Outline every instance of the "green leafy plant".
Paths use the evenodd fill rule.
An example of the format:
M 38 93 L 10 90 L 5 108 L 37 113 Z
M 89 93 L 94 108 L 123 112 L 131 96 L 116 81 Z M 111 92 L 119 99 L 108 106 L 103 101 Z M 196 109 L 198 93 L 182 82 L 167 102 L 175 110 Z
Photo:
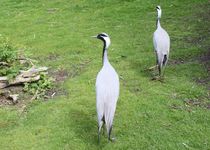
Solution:
M 6 39 L 6 40 L 2 37 L 0 37 L 0 62 L 4 63 L 4 65 L 0 65 L 0 76 L 7 76 L 9 80 L 12 80 L 13 79 L 19 74 L 20 70 L 27 70 L 31 67 L 31 63 L 28 62 L 21 64 L 19 59 L 18 58 L 18 49 L 14 46 Z M 52 85 L 52 79 L 47 76 L 48 75 L 43 73 L 41 74 L 40 75 L 40 80 L 36 81 L 37 82 L 25 83 L 23 89 L 24 91 L 35 95 L 35 99 L 43 98 L 45 96 L 47 89 L 50 89 Z
M 15 61 L 17 57 L 17 49 L 15 47 L 11 46 L 11 45 L 8 41 L 8 40 L 5 41 L 4 39 L 3 42 L 0 43 L 0 61 L 8 63 L 11 63 Z
M 46 94 L 47 90 L 51 89 L 53 84 L 52 80 L 53 79 L 49 77 L 45 74 L 41 74 L 40 76 L 40 80 L 38 82 L 26 83 L 24 85 L 23 91 L 24 89 L 24 91 L 29 93 L 35 95 L 35 99 L 39 99 L 44 97 Z
M 23 66 L 22 67 L 19 61 L 17 61 L 17 48 L 13 46 L 12 45 L 8 40 L 2 39 L 1 38 L 0 45 L 0 62 L 7 64 L 5 65 L 1 65 L 0 68 L 0 76 L 8 76 L 9 79 L 11 79 L 15 77 L 19 72 L 19 71 Z

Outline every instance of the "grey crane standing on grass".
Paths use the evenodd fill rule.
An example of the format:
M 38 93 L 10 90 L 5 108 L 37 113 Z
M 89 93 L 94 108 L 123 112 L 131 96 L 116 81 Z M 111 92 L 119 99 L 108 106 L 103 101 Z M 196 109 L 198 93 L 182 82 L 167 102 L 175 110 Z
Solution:
M 111 134 L 113 121 L 116 108 L 117 102 L 119 95 L 119 79 L 118 75 L 115 70 L 109 62 L 108 57 L 108 48 L 111 42 L 109 36 L 105 33 L 101 33 L 96 36 L 93 36 L 103 41 L 104 46 L 103 47 L 103 51 L 102 56 L 103 66 L 99 73 L 98 73 L 96 81 L 96 105 L 97 109 L 98 127 L 98 140 L 100 143 L 100 132 L 103 125 L 105 123 L 106 127 L 108 135 L 108 139 L 110 140 L 114 140 L 114 138 L 111 138 Z
M 159 77 L 161 77 L 163 76 L 165 67 L 167 63 L 169 57 L 170 43 L 170 39 L 168 34 L 161 26 L 160 24 L 161 12 L 162 14 L 161 7 L 159 6 L 156 7 L 157 13 L 157 20 L 156 24 L 157 28 L 155 32 L 154 33 L 153 38 L 153 42 L 156 55 L 156 59 L 159 72 Z

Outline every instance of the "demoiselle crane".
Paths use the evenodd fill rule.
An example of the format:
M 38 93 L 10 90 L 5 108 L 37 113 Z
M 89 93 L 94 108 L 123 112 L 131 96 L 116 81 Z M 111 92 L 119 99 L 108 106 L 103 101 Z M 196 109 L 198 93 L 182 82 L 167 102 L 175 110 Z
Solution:
M 168 33 L 161 27 L 160 20 L 162 12 L 161 7 L 159 6 L 156 7 L 157 13 L 157 17 L 156 26 L 157 28 L 153 35 L 153 42 L 154 48 L 156 55 L 156 62 L 158 67 L 159 73 L 159 77 L 161 78 L 164 74 L 164 70 L 169 58 L 170 43 L 170 39 Z
M 118 75 L 115 70 L 110 63 L 108 59 L 108 47 L 110 46 L 111 40 L 110 42 L 110 37 L 105 33 L 101 33 L 96 36 L 93 36 L 103 41 L 103 48 L 102 59 L 103 65 L 100 71 L 97 76 L 96 81 L 96 106 L 97 110 L 98 128 L 98 140 L 100 143 L 100 132 L 103 125 L 105 124 L 107 131 L 108 136 L 108 140 L 112 141 L 115 138 L 111 138 L 111 134 L 114 116 L 119 95 L 119 79 Z

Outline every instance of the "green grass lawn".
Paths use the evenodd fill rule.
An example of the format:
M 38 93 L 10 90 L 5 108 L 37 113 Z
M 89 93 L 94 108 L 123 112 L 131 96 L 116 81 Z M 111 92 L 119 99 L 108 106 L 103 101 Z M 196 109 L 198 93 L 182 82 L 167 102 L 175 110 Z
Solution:
M 0 0 L 0 36 L 6 37 L 33 58 L 39 60 L 41 65 L 49 66 L 52 70 L 67 70 L 70 75 L 60 86 L 66 90 L 68 94 L 57 96 L 49 101 L 35 101 L 28 106 L 26 113 L 20 114 L 19 108 L 13 106 L 0 108 L 0 150 L 19 150 L 32 149 L 36 150 L 81 149 L 139 149 L 143 150 L 152 149 L 168 150 L 187 149 L 193 150 L 197 149 L 204 150 L 210 149 L 210 109 L 210 105 L 209 80 L 200 85 L 197 81 L 209 79 L 209 73 L 206 67 L 209 67 L 209 61 L 205 62 L 201 61 L 204 55 L 208 55 L 210 39 L 210 2 L 206 0 L 176 0 L 172 1 L 136 0 L 58 0 Z M 102 42 L 89 37 L 104 31 L 109 34 L 112 42 L 109 52 L 109 59 L 120 76 L 121 89 L 114 122 L 113 133 L 116 138 L 116 143 L 108 142 L 106 135 L 102 136 L 100 146 L 97 142 L 97 127 L 95 101 L 95 78 L 101 67 Z M 154 72 L 144 71 L 155 64 L 155 56 L 153 50 L 152 37 L 155 30 L 156 16 L 155 6 L 160 4 L 163 11 L 161 24 L 169 33 L 171 40 L 171 48 L 170 59 L 166 70 L 164 82 L 151 81 Z M 48 59 L 52 55 L 57 55 L 56 59 Z

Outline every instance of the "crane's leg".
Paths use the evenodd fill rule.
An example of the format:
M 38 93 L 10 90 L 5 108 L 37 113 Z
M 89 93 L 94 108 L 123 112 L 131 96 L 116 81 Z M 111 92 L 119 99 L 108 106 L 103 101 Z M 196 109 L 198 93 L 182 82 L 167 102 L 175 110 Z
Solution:
M 161 77 L 161 69 L 162 69 L 161 65 L 158 65 L 159 77 Z
M 104 122 L 102 120 L 99 122 L 98 129 L 98 143 L 100 143 L 100 132 Z
M 162 77 L 164 77 L 165 72 L 165 68 L 168 61 L 168 59 L 167 55 L 164 55 L 163 63 L 162 72 Z
M 113 136 L 111 139 L 112 126 L 111 126 L 108 131 L 108 140 L 112 142 L 116 141 L 115 140 L 115 138 Z
M 153 70 L 157 68 L 158 66 L 158 56 L 156 51 L 155 50 L 156 60 L 156 65 L 155 65 L 151 67 L 147 69 L 149 70 Z
M 165 70 L 165 66 L 163 66 L 162 70 L 162 74 L 161 78 L 164 79 Z
M 112 126 L 111 126 L 108 131 L 108 140 L 110 141 L 114 141 L 116 139 L 112 138 L 111 139 Z
M 158 75 L 153 77 L 152 80 L 161 80 L 161 71 L 162 73 L 161 67 L 162 66 L 158 65 L 157 64 L 159 73 Z
M 103 135 L 105 135 L 106 128 L 104 124 L 103 129 Z M 105 122 L 104 121 L 104 123 L 105 123 Z

